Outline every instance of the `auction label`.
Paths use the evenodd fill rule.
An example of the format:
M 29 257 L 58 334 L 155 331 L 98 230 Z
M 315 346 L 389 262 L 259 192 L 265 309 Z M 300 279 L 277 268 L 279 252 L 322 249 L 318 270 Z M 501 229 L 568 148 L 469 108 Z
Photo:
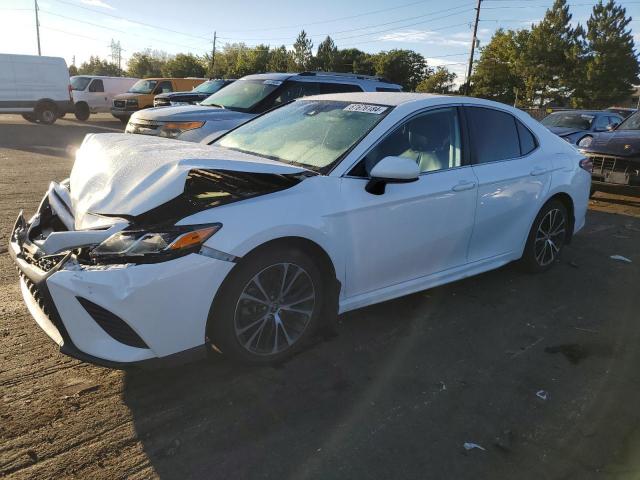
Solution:
M 344 111 L 358 112 L 376 114 L 380 114 L 386 111 L 389 107 L 375 105 L 363 104 L 351 104 L 344 108 Z

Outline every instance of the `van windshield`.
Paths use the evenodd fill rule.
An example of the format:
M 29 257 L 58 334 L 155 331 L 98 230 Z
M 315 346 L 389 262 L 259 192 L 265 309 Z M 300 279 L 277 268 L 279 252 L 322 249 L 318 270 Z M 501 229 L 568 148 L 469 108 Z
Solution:
M 88 77 L 72 77 L 70 80 L 72 90 L 80 91 L 84 91 L 91 79 Z
M 152 92 L 158 83 L 157 80 L 140 80 L 134 84 L 128 91 L 128 93 L 136 93 L 147 94 Z
M 281 85 L 283 81 L 273 80 L 244 80 L 240 79 L 218 91 L 201 102 L 201 105 L 227 108 L 227 109 L 247 112 L 264 99 Z

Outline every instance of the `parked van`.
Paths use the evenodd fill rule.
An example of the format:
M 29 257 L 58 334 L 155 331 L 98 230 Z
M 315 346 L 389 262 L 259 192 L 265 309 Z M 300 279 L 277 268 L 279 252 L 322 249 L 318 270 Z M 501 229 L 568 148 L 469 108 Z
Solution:
M 206 80 L 203 78 L 150 78 L 140 80 L 133 85 L 126 93 L 114 96 L 111 111 L 112 115 L 121 120 L 122 123 L 126 124 L 130 116 L 136 111 L 153 106 L 153 102 L 155 95 L 177 91 L 189 91 Z
M 139 79 L 130 77 L 116 77 L 84 75 L 80 75 L 71 77 L 71 83 L 73 99 L 75 106 L 75 115 L 78 120 L 82 121 L 86 121 L 89 117 L 91 113 L 96 113 L 109 112 L 111 107 L 114 96 L 127 92 Z
M 5 54 L 0 54 L 0 113 L 21 114 L 28 121 L 46 124 L 53 124 L 60 116 L 74 111 L 68 68 L 64 59 L 57 57 Z

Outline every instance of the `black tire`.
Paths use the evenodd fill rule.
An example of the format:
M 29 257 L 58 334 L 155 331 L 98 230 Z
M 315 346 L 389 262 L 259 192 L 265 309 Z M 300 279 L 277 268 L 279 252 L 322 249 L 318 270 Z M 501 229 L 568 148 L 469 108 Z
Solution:
M 263 365 L 279 363 L 302 349 L 319 327 L 324 303 L 328 298 L 328 280 L 311 256 L 297 248 L 283 248 L 275 246 L 264 248 L 246 256 L 230 273 L 216 296 L 210 311 L 207 331 L 210 342 L 219 351 L 232 359 L 246 364 Z M 314 295 L 313 301 L 299 302 L 291 301 L 296 295 L 308 296 L 310 291 Z M 308 315 L 290 309 L 311 309 Z M 261 285 L 260 290 L 254 281 L 256 277 Z M 272 347 L 281 349 L 271 354 Z M 260 291 L 272 298 L 268 300 Z M 252 298 L 265 301 L 255 302 Z M 287 280 L 292 282 L 287 288 Z M 239 298 L 244 294 L 246 298 Z
M 126 126 L 128 122 L 129 119 L 127 118 L 119 118 L 120 121 L 123 126 Z
M 86 102 L 80 102 L 75 104 L 75 106 L 74 113 L 77 120 L 82 121 L 82 122 L 87 121 L 90 116 L 90 110 Z
M 36 108 L 35 113 L 36 118 L 38 122 L 47 125 L 51 125 L 57 120 L 58 116 L 58 111 L 56 105 L 48 101 L 40 103 Z
M 542 272 L 551 268 L 559 259 L 569 234 L 570 222 L 567 210 L 563 203 L 555 199 L 546 203 L 538 214 L 532 225 L 520 263 L 525 270 L 534 273 Z
M 23 119 L 24 119 L 32 123 L 38 123 L 34 114 L 22 114 Z

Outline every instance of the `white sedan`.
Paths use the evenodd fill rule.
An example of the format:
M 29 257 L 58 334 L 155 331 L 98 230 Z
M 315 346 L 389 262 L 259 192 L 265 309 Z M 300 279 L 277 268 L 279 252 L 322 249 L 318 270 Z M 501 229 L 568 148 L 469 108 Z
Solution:
M 152 137 L 111 134 L 88 135 L 78 152 L 69 180 L 51 185 L 36 214 L 28 221 L 20 214 L 10 240 L 10 253 L 19 267 L 21 289 L 28 308 L 42 329 L 59 344 L 62 352 L 87 361 L 112 367 L 179 359 L 214 350 L 241 361 L 259 364 L 280 361 L 302 347 L 319 328 L 332 326 L 337 314 L 478 274 L 517 260 L 531 272 L 550 269 L 574 234 L 584 226 L 590 183 L 591 162 L 525 113 L 502 104 L 472 98 L 403 93 L 348 93 L 304 98 L 274 110 L 228 133 L 210 146 Z

